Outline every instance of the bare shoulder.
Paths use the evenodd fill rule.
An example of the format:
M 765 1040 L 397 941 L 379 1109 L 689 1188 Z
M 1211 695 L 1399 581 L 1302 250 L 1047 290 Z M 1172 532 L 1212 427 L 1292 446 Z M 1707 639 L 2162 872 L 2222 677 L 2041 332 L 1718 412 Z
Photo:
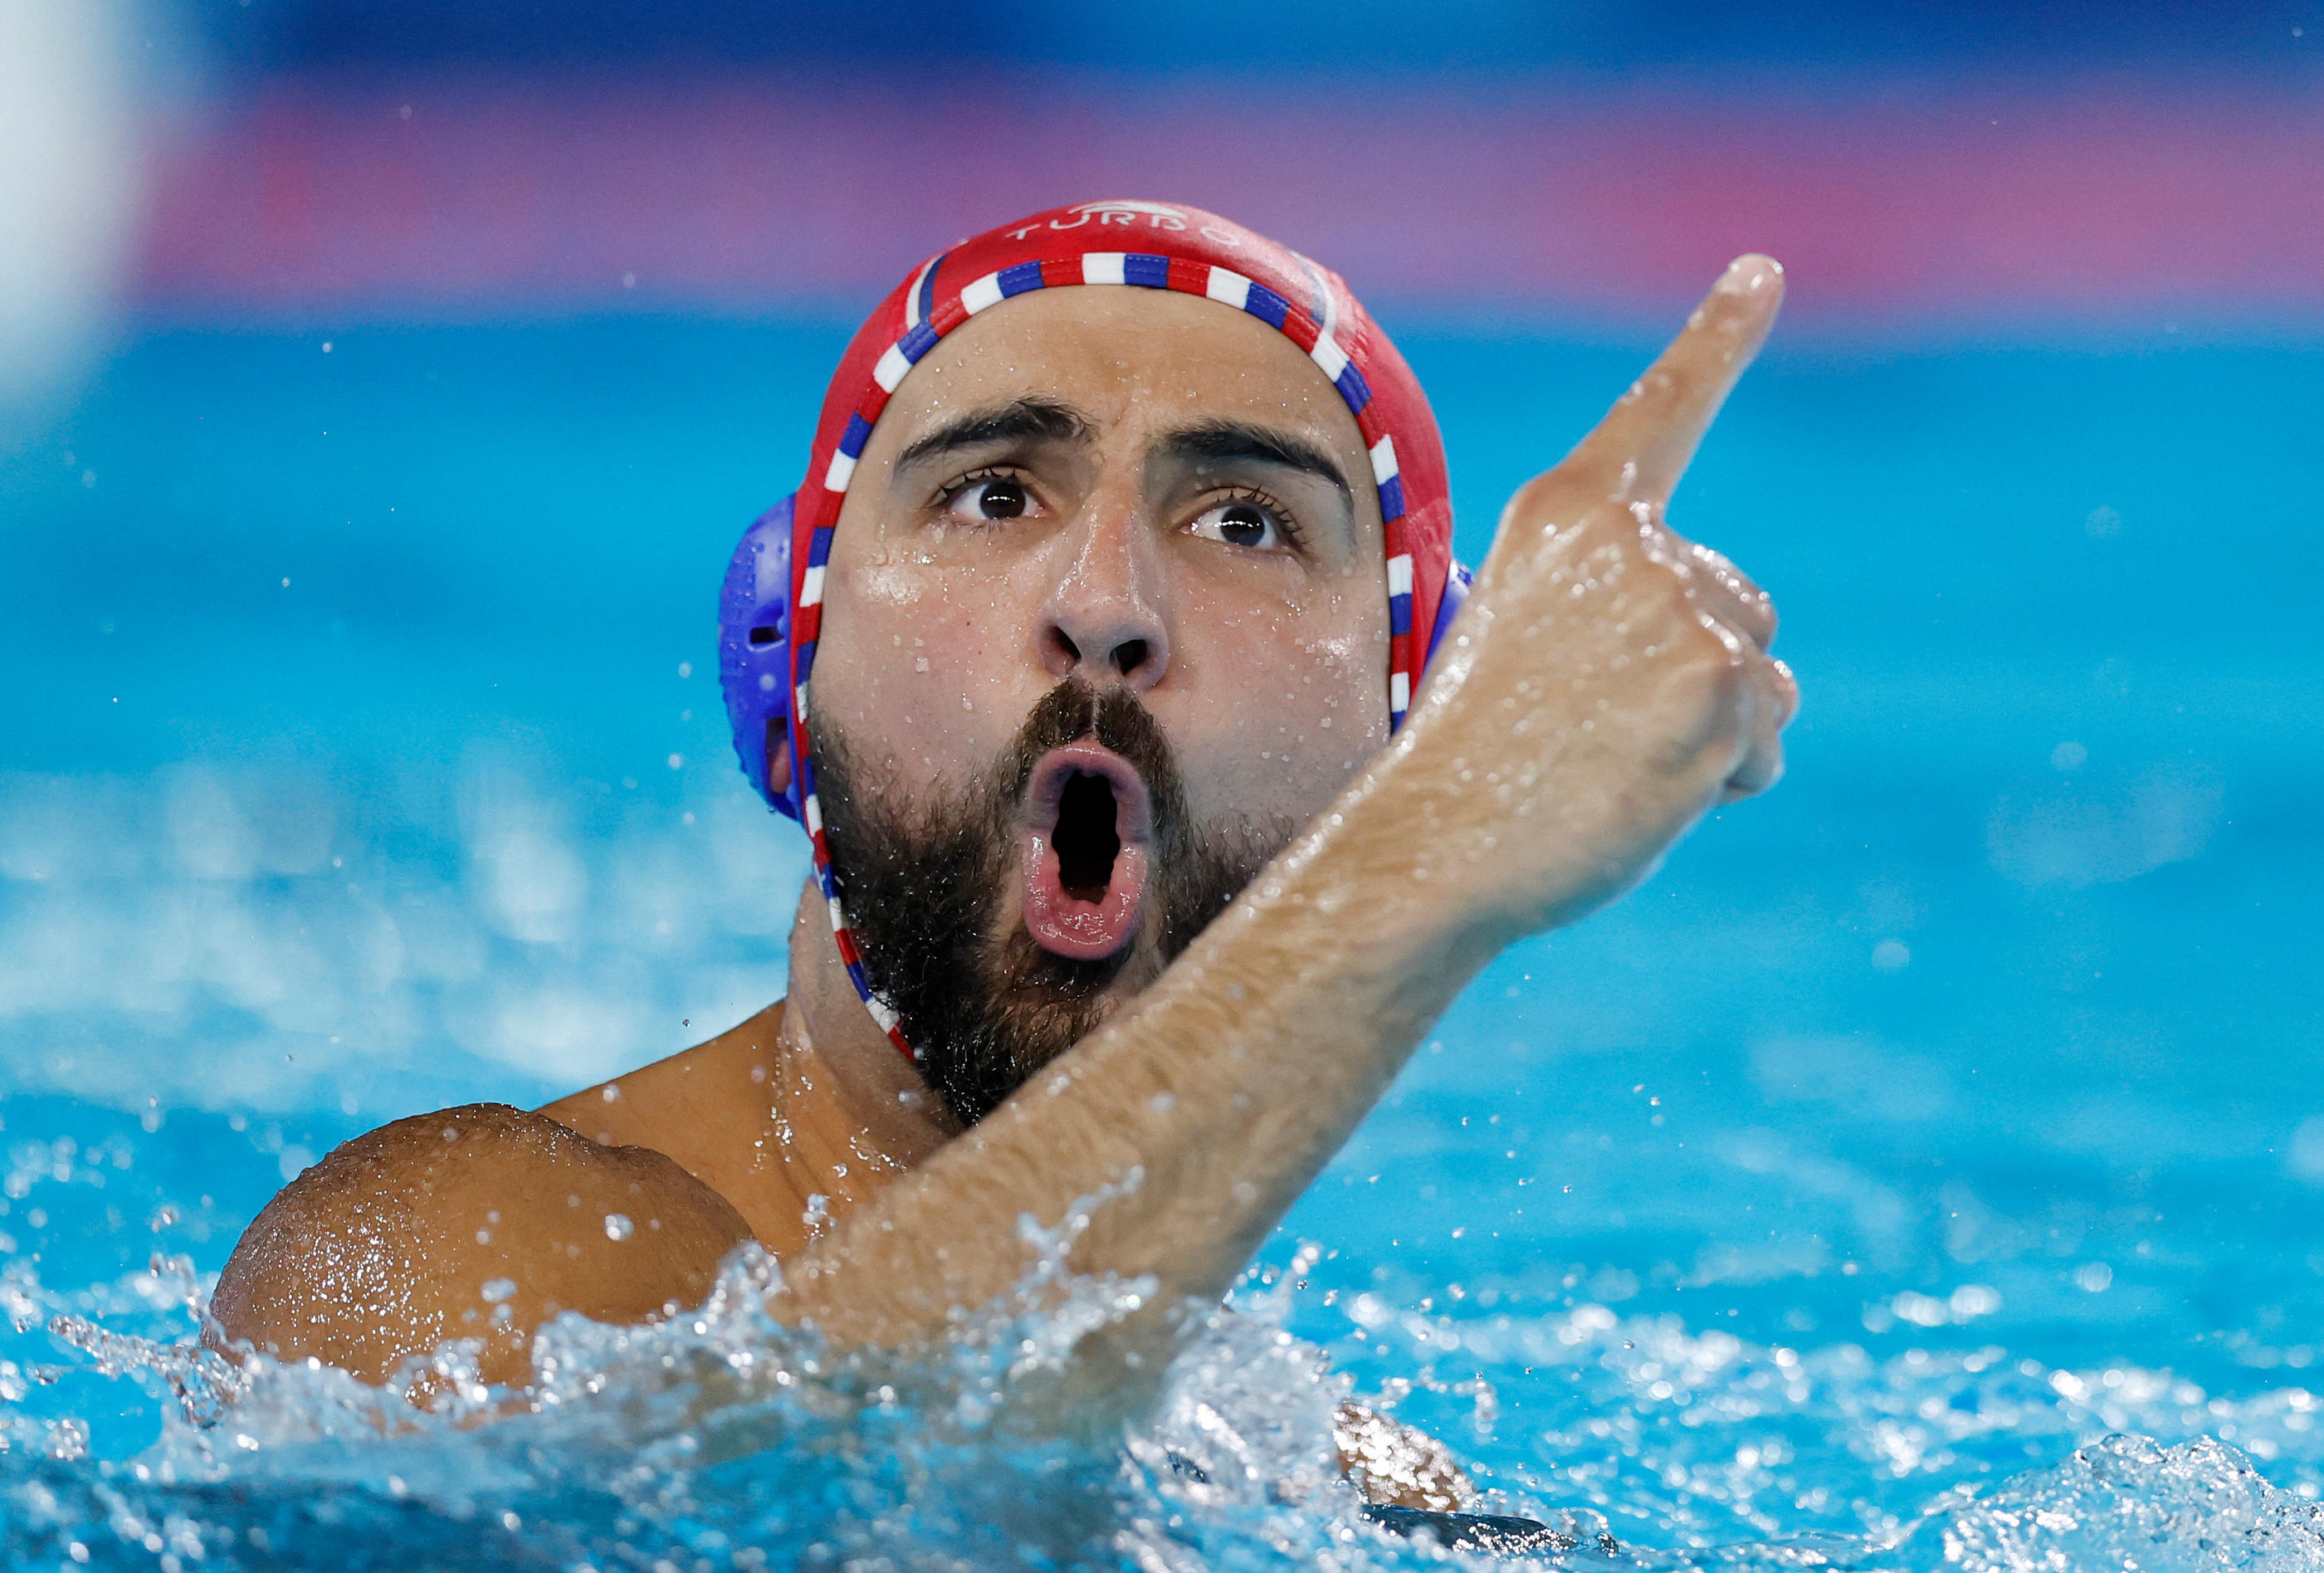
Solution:
M 760 1135 L 785 1006 L 779 1002 L 713 1039 L 542 1106 L 540 1113 L 599 1143 L 642 1145 L 668 1154 L 690 1172 L 707 1180 Z
M 484 1339 L 487 1379 L 521 1380 L 532 1330 L 566 1309 L 611 1322 L 650 1320 L 668 1306 L 698 1304 L 726 1251 L 751 1235 L 742 1218 L 724 1198 L 659 1152 L 590 1141 L 553 1118 L 501 1105 L 472 1105 L 396 1122 L 342 1145 L 286 1188 L 250 1226 L 223 1272 L 211 1308 L 219 1334 L 281 1358 L 316 1357 L 371 1381 L 383 1380 L 403 1358 L 458 1337 Z

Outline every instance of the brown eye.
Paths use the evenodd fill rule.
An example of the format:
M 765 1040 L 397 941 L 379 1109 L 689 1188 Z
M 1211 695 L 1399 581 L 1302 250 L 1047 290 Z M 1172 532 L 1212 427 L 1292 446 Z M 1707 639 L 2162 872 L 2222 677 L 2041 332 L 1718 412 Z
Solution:
M 954 518 L 969 522 L 990 522 L 1020 518 L 1028 512 L 1029 501 L 1026 489 L 1020 483 L 1005 477 L 991 477 L 967 482 L 954 493 L 945 511 Z
M 1264 504 L 1250 499 L 1240 499 L 1213 506 L 1196 518 L 1191 528 L 1195 534 L 1247 549 L 1278 550 L 1286 545 L 1285 532 L 1273 511 Z

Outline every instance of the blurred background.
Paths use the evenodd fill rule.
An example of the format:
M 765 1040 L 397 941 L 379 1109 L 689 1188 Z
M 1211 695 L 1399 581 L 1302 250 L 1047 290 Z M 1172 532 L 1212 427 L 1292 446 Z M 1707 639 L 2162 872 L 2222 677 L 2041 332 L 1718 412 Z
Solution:
M 776 997 L 800 847 L 743 794 L 715 692 L 713 593 L 738 530 L 794 481 L 827 368 L 862 311 L 929 252 L 1013 213 L 1103 195 L 1173 198 L 1228 212 L 1337 266 L 1402 341 L 1441 410 L 1472 560 L 1508 489 L 1586 430 L 1731 254 L 1764 248 L 1791 269 L 1789 315 L 1691 477 L 1677 516 L 1774 588 L 1808 697 L 1787 783 L 1702 831 L 1645 895 L 1574 935 L 1516 954 L 1447 1029 L 1456 1049 L 1400 1094 L 1517 1076 L 1551 1105 L 1622 1096 L 1656 1067 L 1778 1125 L 1811 1115 L 1906 1152 L 1962 1124 L 2062 1152 L 2229 1156 L 2301 1180 L 2324 1175 L 2315 939 L 2319 352 L 2324 328 L 2324 0 L 1760 5 L 1613 1 L 881 0 L 849 5 L 567 0 L 0 0 L 0 1078 L 11 1093 L 133 1109 L 249 1109 L 352 1127 L 458 1096 L 538 1097 L 697 1041 Z
M 2314 627 L 2324 549 L 2324 0 L 0 0 L 0 1443 L 16 1406 L 94 1421 L 48 1449 L 143 1446 L 155 1406 L 84 1368 L 50 1386 L 47 1311 L 184 1334 L 159 1249 L 209 1272 L 275 1187 L 355 1130 L 456 1099 L 537 1101 L 698 1042 L 778 997 L 804 842 L 746 795 L 715 689 L 714 595 L 740 530 L 796 482 L 826 374 L 862 313 L 931 252 L 1019 212 L 1104 197 L 1173 199 L 1228 212 L 1342 271 L 1416 365 L 1445 428 L 1463 556 L 1481 556 L 1503 498 L 1591 426 L 1734 254 L 1765 249 L 1789 266 L 1787 314 L 1689 474 L 1674 514 L 1774 591 L 1806 699 L 1780 788 L 1702 827 L 1645 889 L 1581 927 L 1513 948 L 1469 991 L 1265 1253 L 1322 1244 L 1293 1324 L 1359 1383 L 1508 1480 L 1621 1513 L 1645 1544 L 1881 1529 L 2111 1430 L 2225 1438 L 2287 1489 L 2324 1494 L 2324 1444 L 2304 1373 L 2324 1356 L 2322 657 Z M 2138 1487 L 2225 1545 L 2245 1480 Z

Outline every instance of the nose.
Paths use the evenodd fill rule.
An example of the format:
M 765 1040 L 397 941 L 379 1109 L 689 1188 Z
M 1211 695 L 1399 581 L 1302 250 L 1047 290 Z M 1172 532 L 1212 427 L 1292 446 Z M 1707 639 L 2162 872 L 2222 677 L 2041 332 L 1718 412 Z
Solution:
M 1170 662 L 1170 646 L 1162 604 L 1163 566 L 1150 532 L 1134 507 L 1100 510 L 1093 498 L 1093 514 L 1072 546 L 1072 555 L 1042 608 L 1038 640 L 1043 665 L 1056 681 L 1076 674 L 1097 687 L 1122 684 L 1141 693 L 1160 681 Z

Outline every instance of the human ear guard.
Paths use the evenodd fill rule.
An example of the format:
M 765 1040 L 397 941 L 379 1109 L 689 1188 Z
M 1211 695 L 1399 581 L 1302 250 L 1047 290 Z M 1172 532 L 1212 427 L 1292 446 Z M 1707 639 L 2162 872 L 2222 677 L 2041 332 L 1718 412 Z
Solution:
M 1422 663 L 1424 674 L 1460 609 L 1469 597 L 1472 577 L 1471 570 L 1455 558 L 1449 561 L 1448 571 Z
M 730 558 L 721 594 L 719 619 L 720 679 L 738 762 L 755 790 L 777 811 L 803 821 L 802 780 L 790 680 L 789 569 L 794 499 L 787 496 L 752 523 Z M 1471 573 L 1456 560 L 1451 565 L 1423 661 L 1424 672 L 1468 595 Z M 792 748 L 792 766 L 786 789 L 776 791 L 769 779 L 769 760 L 779 741 Z
M 743 535 L 730 559 L 719 599 L 719 676 L 739 764 L 755 790 L 773 809 L 795 819 L 803 819 L 800 767 L 790 686 L 791 625 L 789 597 L 794 499 L 787 496 L 758 518 Z M 788 783 L 779 792 L 770 783 L 769 762 L 779 742 L 791 747 L 793 762 Z

